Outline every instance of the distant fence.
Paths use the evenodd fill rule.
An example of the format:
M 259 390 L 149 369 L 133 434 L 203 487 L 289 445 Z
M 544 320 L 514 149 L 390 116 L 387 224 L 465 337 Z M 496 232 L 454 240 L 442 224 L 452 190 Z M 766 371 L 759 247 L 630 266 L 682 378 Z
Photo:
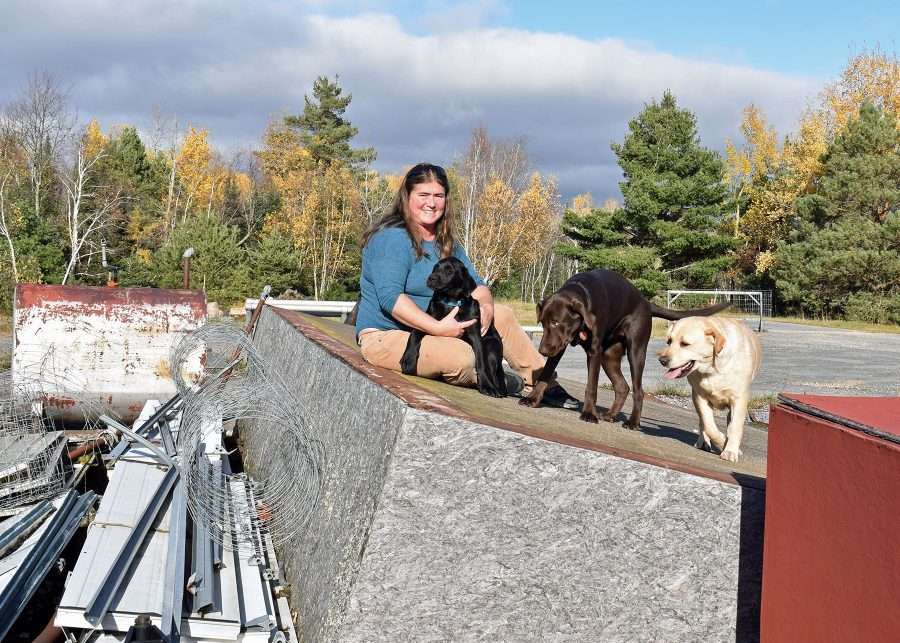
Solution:
M 751 315 L 758 320 L 758 332 L 763 330 L 763 317 L 772 317 L 772 291 L 704 290 L 667 290 L 667 307 L 672 308 L 676 307 L 682 309 L 703 307 L 727 301 L 732 303 L 730 311 Z

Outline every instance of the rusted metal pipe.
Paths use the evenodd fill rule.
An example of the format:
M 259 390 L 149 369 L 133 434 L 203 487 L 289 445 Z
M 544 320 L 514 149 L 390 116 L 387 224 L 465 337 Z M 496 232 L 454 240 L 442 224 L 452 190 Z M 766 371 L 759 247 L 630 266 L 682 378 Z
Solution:
M 73 449 L 68 451 L 68 457 L 73 462 L 85 454 L 90 452 L 96 448 L 110 445 L 105 437 L 102 436 L 85 442 Z

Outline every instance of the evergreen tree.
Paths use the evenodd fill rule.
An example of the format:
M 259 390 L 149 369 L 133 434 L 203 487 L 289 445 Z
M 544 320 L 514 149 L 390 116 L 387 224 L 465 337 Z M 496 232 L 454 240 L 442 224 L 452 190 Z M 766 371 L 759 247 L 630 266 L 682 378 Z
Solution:
M 301 142 L 316 164 L 330 165 L 339 162 L 352 167 L 360 163 L 367 158 L 374 158 L 373 148 L 359 149 L 351 149 L 349 142 L 359 131 L 343 116 L 352 99 L 352 95 L 342 96 L 342 90 L 336 78 L 333 82 L 321 75 L 313 84 L 313 99 L 304 96 L 305 105 L 302 115 L 284 117 L 285 124 L 298 130 Z
M 900 321 L 900 135 L 892 115 L 883 113 L 870 102 L 861 107 L 858 117 L 849 121 L 845 130 L 837 136 L 822 158 L 824 168 L 815 193 L 797 199 L 795 226 L 788 241 L 779 245 L 771 271 L 782 300 L 793 309 L 818 316 L 843 316 L 879 321 Z
M 144 145 L 134 127 L 125 127 L 117 138 L 111 140 L 107 147 L 108 160 L 107 165 L 112 176 L 120 186 L 126 189 L 133 195 L 139 196 L 154 194 L 160 187 L 158 182 L 161 178 L 155 176 Z
M 824 169 L 815 193 L 798 199 L 797 212 L 804 219 L 820 228 L 847 215 L 858 215 L 880 222 L 900 204 L 900 134 L 894 114 L 883 112 L 868 100 L 861 107 L 857 118 L 850 119 L 845 130 L 837 136 L 822 158 Z
M 718 231 L 726 205 L 727 187 L 723 181 L 724 165 L 718 154 L 700 145 L 694 116 L 689 110 L 679 109 L 672 94 L 666 91 L 661 102 L 654 101 L 629 123 L 629 131 L 622 144 L 612 144 L 626 179 L 620 184 L 625 206 L 611 213 L 596 210 L 585 217 L 569 213 L 564 222 L 564 232 L 579 243 L 577 247 L 560 250 L 592 267 L 607 267 L 621 271 L 649 295 L 671 282 L 695 286 L 710 286 L 731 261 L 728 251 L 734 246 L 734 240 Z

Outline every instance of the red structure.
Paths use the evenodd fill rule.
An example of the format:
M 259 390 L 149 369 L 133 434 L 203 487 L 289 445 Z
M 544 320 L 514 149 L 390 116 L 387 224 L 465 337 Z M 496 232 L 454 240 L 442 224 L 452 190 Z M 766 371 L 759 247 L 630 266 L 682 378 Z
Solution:
M 858 398 L 803 395 L 781 396 L 771 415 L 769 429 L 761 620 L 761 640 L 765 642 L 900 642 L 900 436 L 900 398 L 876 397 Z

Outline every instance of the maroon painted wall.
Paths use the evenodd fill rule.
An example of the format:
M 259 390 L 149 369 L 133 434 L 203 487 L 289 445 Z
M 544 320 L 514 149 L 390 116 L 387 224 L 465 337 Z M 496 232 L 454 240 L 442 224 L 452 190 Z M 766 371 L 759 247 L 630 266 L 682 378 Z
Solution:
M 900 642 L 900 445 L 779 404 L 773 409 L 769 429 L 761 626 L 761 640 L 768 643 L 814 641 L 866 642 Z M 858 399 L 843 407 L 836 399 L 820 404 L 832 412 L 842 408 L 857 409 L 844 415 L 894 433 L 900 420 L 900 398 L 870 398 L 867 404 Z M 815 405 L 816 400 L 807 397 L 803 402 Z

